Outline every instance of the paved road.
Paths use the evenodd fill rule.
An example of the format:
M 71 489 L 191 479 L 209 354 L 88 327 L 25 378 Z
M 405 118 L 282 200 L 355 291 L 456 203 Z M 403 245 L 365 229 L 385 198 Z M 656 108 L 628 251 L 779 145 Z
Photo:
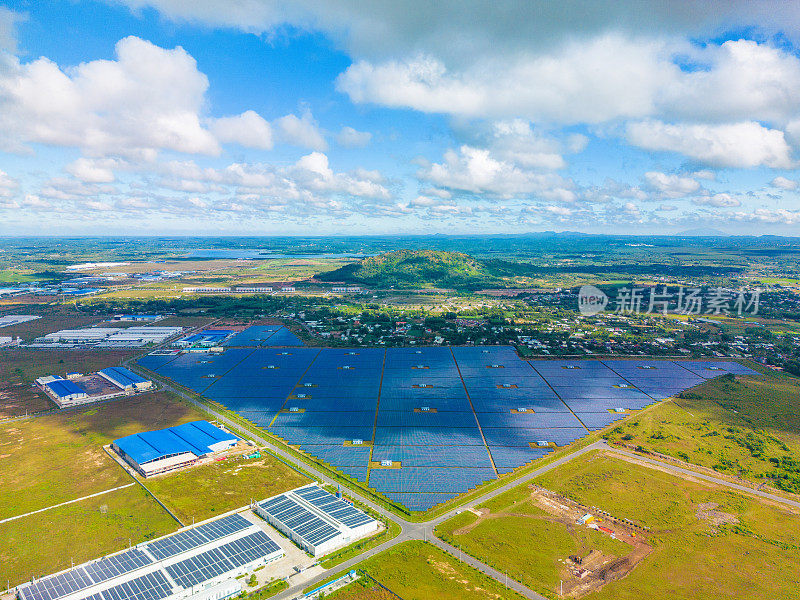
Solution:
M 789 506 L 800 508 L 800 502 L 795 501 L 750 487 L 738 484 L 708 475 L 689 469 L 641 455 L 622 449 L 610 446 L 603 441 L 602 444 L 605 448 L 611 451 L 639 461 L 657 466 L 676 473 L 689 476 L 729 488 L 746 494 L 758 496 L 776 502 Z

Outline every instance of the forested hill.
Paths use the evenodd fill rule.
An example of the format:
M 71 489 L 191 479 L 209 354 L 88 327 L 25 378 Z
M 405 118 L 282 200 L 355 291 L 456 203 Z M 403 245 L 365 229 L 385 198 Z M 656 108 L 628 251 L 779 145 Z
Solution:
M 417 288 L 431 287 L 440 288 L 474 288 L 501 283 L 501 279 L 492 274 L 486 263 L 463 253 L 443 251 L 421 250 L 399 250 L 365 258 L 358 262 L 316 276 L 318 280 L 352 283 L 361 283 L 378 287 Z

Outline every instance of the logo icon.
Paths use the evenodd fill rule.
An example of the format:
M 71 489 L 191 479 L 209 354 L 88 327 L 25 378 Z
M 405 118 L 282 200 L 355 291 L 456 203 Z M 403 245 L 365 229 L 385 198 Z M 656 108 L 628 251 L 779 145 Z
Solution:
M 603 311 L 609 302 L 609 298 L 603 291 L 592 285 L 585 285 L 580 288 L 578 298 L 578 308 L 582 316 L 593 316 Z

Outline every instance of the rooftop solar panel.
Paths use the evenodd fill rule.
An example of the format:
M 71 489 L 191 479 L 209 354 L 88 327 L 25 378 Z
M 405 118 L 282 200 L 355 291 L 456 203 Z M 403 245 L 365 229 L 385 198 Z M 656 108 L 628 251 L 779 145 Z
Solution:
M 186 530 L 182 531 L 167 537 L 148 543 L 146 547 L 149 552 L 159 560 L 163 560 L 190 549 L 195 548 L 235 533 L 251 526 L 250 522 L 240 515 L 235 514 Z

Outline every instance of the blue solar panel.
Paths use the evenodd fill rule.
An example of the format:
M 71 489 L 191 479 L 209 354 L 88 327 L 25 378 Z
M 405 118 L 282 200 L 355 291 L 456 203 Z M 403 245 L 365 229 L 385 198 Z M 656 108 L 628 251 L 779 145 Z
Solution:
M 345 450 L 344 442 L 354 439 L 373 440 L 372 459 L 390 458 L 410 467 L 462 467 L 486 465 L 487 450 L 483 443 L 517 458 L 495 465 L 501 474 L 519 466 L 515 461 L 537 456 L 546 450 L 529 447 L 540 440 L 562 446 L 618 419 L 609 409 L 637 410 L 729 371 L 742 374 L 754 372 L 732 361 L 600 360 L 563 359 L 527 361 L 520 359 L 512 347 L 504 346 L 449 348 L 444 347 L 368 349 L 261 348 L 254 350 L 226 350 L 222 357 L 192 356 L 154 360 L 161 372 L 223 404 L 263 427 L 270 425 L 279 408 L 299 410 L 279 414 L 270 431 L 334 466 L 348 470 L 354 477 L 364 477 L 369 450 Z M 222 375 L 209 380 L 208 373 Z
M 148 543 L 147 549 L 157 560 L 163 560 L 189 550 L 222 538 L 247 528 L 252 524 L 237 513 L 190 529 L 185 530 L 164 538 Z
M 490 468 L 451 468 L 403 467 L 399 469 L 382 468 L 384 469 L 370 469 L 369 482 L 370 486 L 381 492 L 388 491 L 426 493 L 448 492 L 463 493 L 487 481 L 496 479 L 495 471 Z

